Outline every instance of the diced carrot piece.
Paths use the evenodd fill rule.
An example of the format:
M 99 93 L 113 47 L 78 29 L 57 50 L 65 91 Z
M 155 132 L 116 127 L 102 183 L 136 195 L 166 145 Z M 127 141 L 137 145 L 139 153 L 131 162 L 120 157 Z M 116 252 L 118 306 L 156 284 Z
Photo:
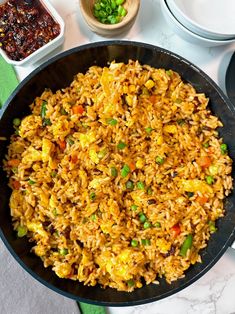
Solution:
M 198 163 L 201 167 L 206 168 L 207 168 L 211 165 L 211 161 L 210 157 L 206 156 L 203 156 L 198 159 Z
M 133 171 L 137 168 L 136 167 L 135 163 L 131 162 L 129 165 L 129 166 L 131 170 L 132 171 Z
M 16 180 L 14 180 L 13 182 L 12 180 L 12 185 L 15 190 L 19 190 L 21 185 L 20 186 L 20 182 Z
M 156 95 L 152 95 L 149 97 L 149 100 L 153 105 L 156 101 Z
M 59 139 L 58 144 L 60 148 L 60 149 L 64 150 L 66 147 L 66 142 L 64 140 L 60 140 Z
M 199 196 L 196 198 L 196 202 L 197 200 L 200 205 L 204 205 L 208 200 L 208 197 L 204 196 Z
M 71 157 L 71 162 L 74 164 L 76 164 L 78 160 L 78 158 L 76 154 L 72 154 Z
M 82 105 L 76 105 L 72 107 L 73 114 L 82 114 L 84 111 L 84 109 Z
M 174 237 L 175 237 L 181 233 L 181 229 L 179 224 L 178 223 L 174 225 L 171 229 L 173 233 Z
M 20 161 L 21 160 L 16 159 L 12 159 L 8 161 L 8 165 L 12 167 L 17 167 L 19 165 Z

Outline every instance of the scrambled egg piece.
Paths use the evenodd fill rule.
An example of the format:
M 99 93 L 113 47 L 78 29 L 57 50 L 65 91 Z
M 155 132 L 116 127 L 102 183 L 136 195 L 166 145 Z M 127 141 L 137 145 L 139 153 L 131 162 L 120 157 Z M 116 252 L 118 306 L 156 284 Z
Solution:
M 45 138 L 43 138 L 42 143 L 42 161 L 45 162 L 49 161 L 52 150 L 53 152 L 54 145 L 51 141 Z
M 195 192 L 208 193 L 212 194 L 213 192 L 213 190 L 211 186 L 210 186 L 205 182 L 201 180 L 197 179 L 187 180 L 183 179 L 182 181 L 181 179 L 181 185 L 183 190 L 187 192 Z

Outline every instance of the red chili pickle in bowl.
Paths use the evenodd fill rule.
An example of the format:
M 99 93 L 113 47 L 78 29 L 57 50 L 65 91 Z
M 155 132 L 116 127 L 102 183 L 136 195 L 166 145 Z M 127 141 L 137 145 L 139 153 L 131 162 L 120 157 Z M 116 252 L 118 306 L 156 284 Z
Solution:
M 0 46 L 6 53 L 9 58 L 16 61 L 21 61 L 38 49 L 57 37 L 60 33 L 60 26 L 54 19 L 39 0 L 10 0 L 0 6 Z

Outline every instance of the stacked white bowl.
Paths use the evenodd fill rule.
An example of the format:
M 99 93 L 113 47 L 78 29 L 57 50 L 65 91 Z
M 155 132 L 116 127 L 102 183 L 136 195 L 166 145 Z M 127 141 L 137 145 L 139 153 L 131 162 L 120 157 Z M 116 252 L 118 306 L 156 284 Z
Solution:
M 163 14 L 166 20 L 175 32 L 184 39 L 195 44 L 208 47 L 223 45 L 235 42 L 235 0 L 164 0 L 160 0 Z

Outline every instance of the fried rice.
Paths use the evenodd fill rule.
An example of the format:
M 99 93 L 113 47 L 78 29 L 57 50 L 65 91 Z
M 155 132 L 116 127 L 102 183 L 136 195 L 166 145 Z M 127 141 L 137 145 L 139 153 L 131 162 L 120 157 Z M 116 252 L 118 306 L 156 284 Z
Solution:
M 31 105 L 31 114 L 15 124 L 16 132 L 12 137 L 4 164 L 12 190 L 10 206 L 13 225 L 19 237 L 26 236 L 35 244 L 32 249 L 41 259 L 45 267 L 51 267 L 59 277 L 79 281 L 92 286 L 98 284 L 129 292 L 153 282 L 158 284 L 158 279 L 164 277 L 169 283 L 185 276 L 185 272 L 191 265 L 201 261 L 200 250 L 206 247 L 211 234 L 217 231 L 216 220 L 224 214 L 223 201 L 232 188 L 231 169 L 232 162 L 227 153 L 227 146 L 218 135 L 217 128 L 223 125 L 208 109 L 208 100 L 204 94 L 198 92 L 189 84 L 183 81 L 178 73 L 171 70 L 159 69 L 130 60 L 127 64 L 113 62 L 106 67 L 91 66 L 85 74 L 78 73 L 69 87 L 53 92 L 47 89 Z

